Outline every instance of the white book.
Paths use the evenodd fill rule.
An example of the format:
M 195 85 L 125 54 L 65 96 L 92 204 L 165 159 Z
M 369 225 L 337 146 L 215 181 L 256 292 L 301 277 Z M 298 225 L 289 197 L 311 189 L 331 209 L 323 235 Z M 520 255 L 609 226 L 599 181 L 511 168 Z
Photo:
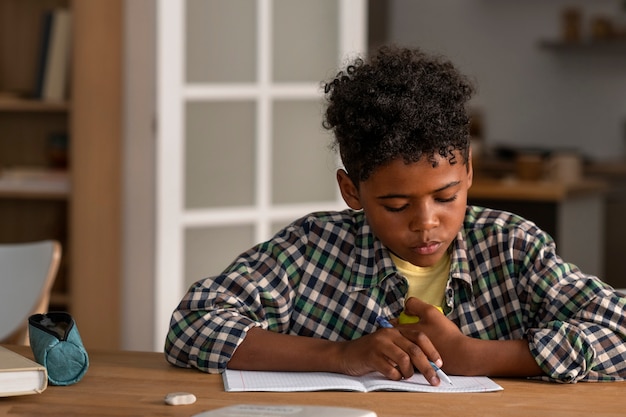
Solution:
M 6 348 L 0 346 L 0 397 L 42 393 L 47 387 L 47 372 L 46 368 L 36 362 Z
M 376 372 L 357 377 L 334 373 L 320 372 L 284 372 L 227 370 L 222 374 L 225 390 L 229 392 L 252 391 L 269 391 L 280 392 L 333 390 L 367 392 L 372 391 L 396 391 L 449 393 L 486 392 L 503 390 L 503 388 L 487 377 L 450 376 L 452 384 L 441 383 L 438 387 L 430 385 L 423 375 L 416 373 L 410 378 L 398 381 L 391 380 Z
M 71 12 L 67 9 L 54 9 L 52 13 L 49 31 L 49 38 L 47 44 L 46 60 L 44 64 L 41 96 L 41 100 L 60 101 L 67 99 L 70 65 L 71 29 Z

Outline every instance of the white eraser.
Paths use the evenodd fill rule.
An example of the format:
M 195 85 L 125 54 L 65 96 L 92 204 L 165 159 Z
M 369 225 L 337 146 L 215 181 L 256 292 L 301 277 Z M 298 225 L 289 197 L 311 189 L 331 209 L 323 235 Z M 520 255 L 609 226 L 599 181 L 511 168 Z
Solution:
M 168 393 L 164 399 L 166 404 L 171 405 L 187 405 L 195 403 L 196 399 L 195 395 L 190 393 L 184 392 L 174 392 L 172 393 Z

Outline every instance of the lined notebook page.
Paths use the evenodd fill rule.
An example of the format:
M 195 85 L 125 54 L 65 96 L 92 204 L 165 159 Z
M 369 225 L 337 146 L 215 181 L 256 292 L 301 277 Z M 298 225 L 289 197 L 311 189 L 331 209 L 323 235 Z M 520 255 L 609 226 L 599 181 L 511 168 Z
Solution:
M 226 391 L 269 391 L 278 392 L 339 390 L 344 391 L 359 391 L 363 392 L 388 390 L 399 391 L 452 393 L 457 392 L 485 392 L 503 390 L 500 386 L 487 377 L 464 377 L 454 376 L 450 377 L 454 385 L 442 383 L 436 387 L 430 385 L 421 374 L 416 374 L 410 379 L 399 381 L 392 381 L 378 373 L 373 373 L 359 377 L 354 377 L 340 374 L 320 372 L 274 372 L 226 370 L 223 375 L 224 386 Z
M 226 370 L 223 375 L 224 386 L 226 391 L 275 391 L 280 392 L 303 391 L 342 390 L 357 391 L 366 391 L 365 387 L 358 379 L 340 374 L 320 372 L 274 372 L 252 371 Z
M 438 387 L 431 386 L 422 374 L 414 374 L 411 378 L 400 381 L 395 381 L 387 379 L 379 373 L 372 373 L 359 378 L 368 391 L 396 390 L 401 391 L 428 392 L 486 392 L 502 390 L 502 387 L 497 384 L 487 377 L 472 377 L 450 376 L 453 386 L 442 381 Z

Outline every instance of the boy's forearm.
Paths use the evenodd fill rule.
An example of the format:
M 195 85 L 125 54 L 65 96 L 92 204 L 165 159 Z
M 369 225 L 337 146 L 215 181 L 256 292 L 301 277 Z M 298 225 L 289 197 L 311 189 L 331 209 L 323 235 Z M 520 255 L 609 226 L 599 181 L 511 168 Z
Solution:
M 228 363 L 228 368 L 233 369 L 286 371 L 315 371 L 338 372 L 338 343 L 316 338 L 281 334 L 255 327 L 249 330 L 244 340 L 239 346 Z
M 466 354 L 461 355 L 465 358 L 461 361 L 444 359 L 444 370 L 449 363 L 453 368 L 450 373 L 457 373 L 461 375 L 483 375 L 495 377 L 525 377 L 540 376 L 544 373 L 536 362 L 530 351 L 528 340 L 485 340 L 468 338 L 465 348 Z
M 286 335 L 252 327 L 229 361 L 228 368 L 233 369 L 289 371 L 310 371 L 343 372 L 340 365 L 341 343 L 309 337 Z M 462 353 L 455 358 L 444 358 L 444 370 L 454 375 L 479 375 L 509 377 L 527 377 L 544 375 L 531 354 L 527 340 L 486 340 L 467 338 L 463 344 Z

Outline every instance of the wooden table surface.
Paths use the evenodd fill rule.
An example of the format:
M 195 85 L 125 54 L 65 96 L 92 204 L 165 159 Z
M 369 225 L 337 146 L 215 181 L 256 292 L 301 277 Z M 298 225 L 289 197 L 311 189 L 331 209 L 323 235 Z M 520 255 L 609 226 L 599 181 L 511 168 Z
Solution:
M 90 369 L 79 383 L 67 387 L 50 386 L 41 394 L 0 398 L 0 415 L 18 416 L 190 416 L 208 410 L 235 404 L 300 404 L 353 407 L 374 410 L 379 417 L 422 416 L 551 416 L 555 417 L 590 416 L 626 416 L 626 382 L 561 384 L 511 379 L 495 379 L 505 390 L 497 392 L 468 394 L 464 393 L 445 394 L 394 392 L 358 393 L 354 392 L 230 393 L 224 392 L 221 377 L 187 369 L 179 369 L 169 365 L 160 352 L 102 352 L 94 351 L 90 354 Z M 196 404 L 183 406 L 169 406 L 163 402 L 167 392 L 186 391 L 197 395 Z M 32 356 L 29 347 L 5 346 L 28 357 Z

